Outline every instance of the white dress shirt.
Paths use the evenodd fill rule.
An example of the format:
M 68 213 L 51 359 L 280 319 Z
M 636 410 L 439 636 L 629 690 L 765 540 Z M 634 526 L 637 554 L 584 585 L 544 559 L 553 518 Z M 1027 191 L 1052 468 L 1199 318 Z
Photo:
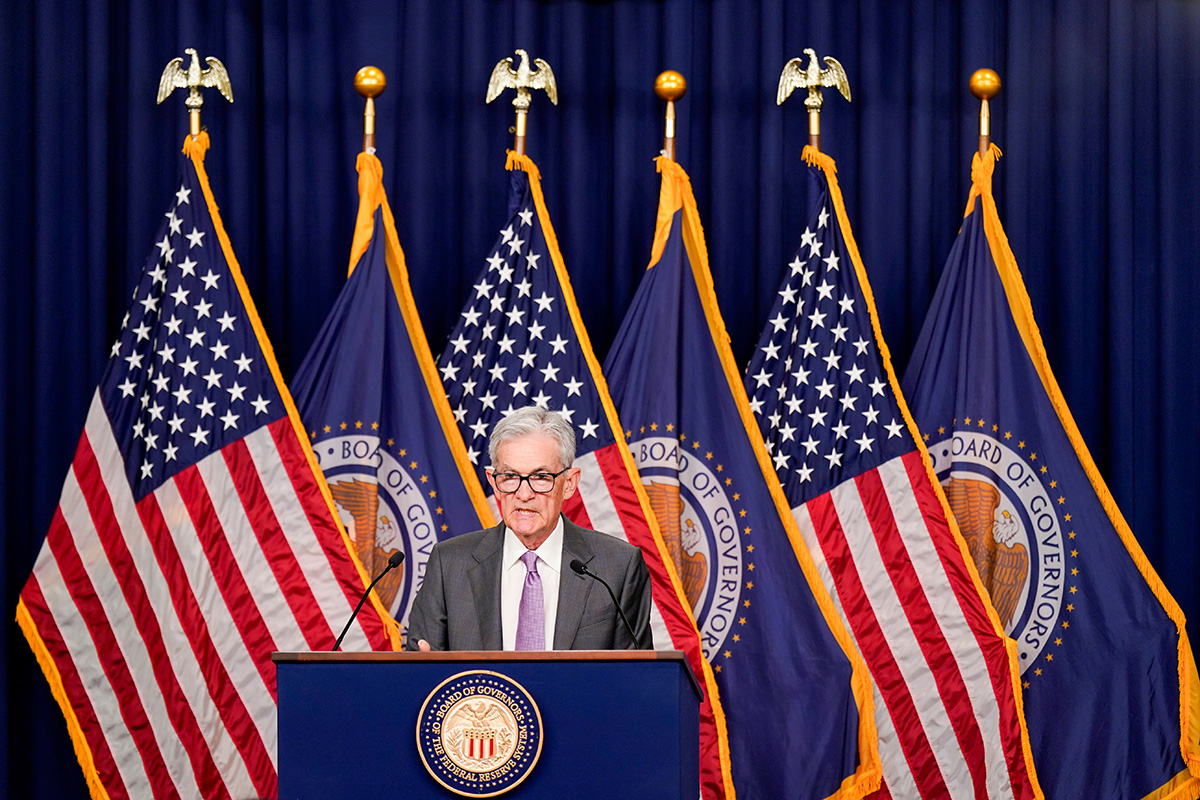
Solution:
M 520 605 L 527 569 L 520 557 L 528 550 L 518 537 L 510 530 L 505 527 L 500 588 L 502 635 L 503 650 L 515 650 Z M 557 525 L 549 536 L 535 551 L 538 555 L 537 570 L 542 582 L 546 649 L 552 651 L 559 589 L 564 535 L 564 525 L 560 515 Z

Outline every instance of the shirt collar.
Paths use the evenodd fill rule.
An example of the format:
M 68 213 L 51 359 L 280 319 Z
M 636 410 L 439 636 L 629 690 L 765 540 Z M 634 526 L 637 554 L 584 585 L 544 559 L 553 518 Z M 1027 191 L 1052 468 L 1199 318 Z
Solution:
M 543 564 L 558 573 L 561 568 L 564 534 L 564 527 L 563 518 L 561 514 L 554 529 L 544 542 L 535 550 L 539 559 L 539 570 Z M 528 550 L 518 537 L 509 529 L 505 527 L 504 531 L 503 562 L 504 569 L 509 569 L 520 563 L 520 558 Z

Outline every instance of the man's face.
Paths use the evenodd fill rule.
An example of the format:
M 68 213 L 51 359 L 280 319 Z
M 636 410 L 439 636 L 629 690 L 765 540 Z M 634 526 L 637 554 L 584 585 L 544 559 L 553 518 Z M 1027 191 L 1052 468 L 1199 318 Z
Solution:
M 541 434 L 530 434 L 502 443 L 497 449 L 496 462 L 487 476 L 497 499 L 504 524 L 516 534 L 528 549 L 535 549 L 550 535 L 557 523 L 564 501 L 575 493 L 579 478 L 579 468 L 571 468 L 557 478 L 551 491 L 547 493 L 534 492 L 527 481 L 522 481 L 516 492 L 506 493 L 497 490 L 494 473 L 508 472 L 523 475 L 534 473 L 557 473 L 561 468 L 558 443 L 551 437 Z

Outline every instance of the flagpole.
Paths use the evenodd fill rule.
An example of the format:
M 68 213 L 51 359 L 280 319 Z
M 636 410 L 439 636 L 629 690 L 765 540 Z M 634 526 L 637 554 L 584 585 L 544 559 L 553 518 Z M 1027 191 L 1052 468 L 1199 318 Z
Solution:
M 670 160 L 674 161 L 676 152 L 675 143 L 675 122 L 676 118 L 674 102 L 682 97 L 686 91 L 686 81 L 682 75 L 675 71 L 670 70 L 660 73 L 657 77 L 655 83 L 655 92 L 662 99 L 666 101 L 665 124 L 665 130 L 663 146 L 663 154 Z
M 818 63 L 816 52 L 810 48 L 805 48 L 804 53 L 809 56 L 809 64 L 802 68 L 800 58 L 793 58 L 783 67 L 777 91 L 777 105 L 782 104 L 796 88 L 805 88 L 809 92 L 805 100 L 805 105 L 808 110 L 809 130 L 809 146 L 820 151 L 820 112 L 823 101 L 821 87 L 836 87 L 848 102 L 852 99 L 847 75 L 841 64 L 835 59 L 828 56 L 824 58 L 827 69 L 821 69 Z
M 374 98 L 383 93 L 387 84 L 385 74 L 378 68 L 371 66 L 364 66 L 355 74 L 354 85 L 355 89 L 365 100 L 363 146 L 363 152 L 370 154 L 375 153 L 375 124 L 376 118 Z
M 197 51 L 193 48 L 187 48 L 184 52 L 192 58 L 187 69 L 181 68 L 183 58 L 177 57 L 169 62 L 162 73 L 156 103 L 161 104 L 175 89 L 184 88 L 190 90 L 185 103 L 189 113 L 189 134 L 194 140 L 201 133 L 200 114 L 203 102 L 203 98 L 199 90 L 203 87 L 215 87 L 230 103 L 234 102 L 229 75 L 223 63 L 215 57 L 209 57 L 205 59 L 209 69 L 201 69 Z
M 531 90 L 544 89 L 552 103 L 557 104 L 557 92 L 555 78 L 549 64 L 539 58 L 533 60 L 537 70 L 530 70 L 528 53 L 524 50 L 518 48 L 515 52 L 520 60 L 517 68 L 513 70 L 513 61 L 511 57 L 503 59 L 496 64 L 490 78 L 485 102 L 490 103 L 495 99 L 507 88 L 513 88 L 516 92 L 513 103 L 516 114 L 515 134 L 513 150 L 519 155 L 525 155 L 525 146 L 527 119 L 527 114 L 532 98 Z
M 990 69 L 985 68 L 976 71 L 969 80 L 969 87 L 972 94 L 981 100 L 980 119 L 979 150 L 981 155 L 986 154 L 990 144 L 990 115 L 989 100 L 997 95 L 1001 88 L 1001 81 L 997 73 Z

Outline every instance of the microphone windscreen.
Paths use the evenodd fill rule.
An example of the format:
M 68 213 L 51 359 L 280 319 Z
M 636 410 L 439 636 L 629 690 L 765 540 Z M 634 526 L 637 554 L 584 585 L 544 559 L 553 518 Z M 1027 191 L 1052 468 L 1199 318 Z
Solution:
M 391 555 L 388 561 L 389 568 L 395 568 L 400 566 L 406 556 L 403 550 L 398 550 Z
M 577 558 L 571 561 L 569 565 L 572 571 L 580 575 L 585 575 L 585 565 Z

